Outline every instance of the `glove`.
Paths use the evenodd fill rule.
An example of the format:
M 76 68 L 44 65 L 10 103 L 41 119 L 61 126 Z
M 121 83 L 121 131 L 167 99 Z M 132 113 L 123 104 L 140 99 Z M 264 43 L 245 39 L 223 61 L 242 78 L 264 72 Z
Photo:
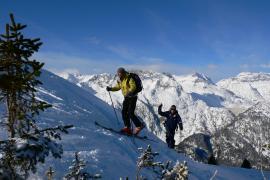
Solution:
M 183 125 L 181 123 L 180 128 L 181 132 L 183 129 Z
M 111 91 L 113 89 L 111 87 L 107 86 L 106 89 L 107 91 Z

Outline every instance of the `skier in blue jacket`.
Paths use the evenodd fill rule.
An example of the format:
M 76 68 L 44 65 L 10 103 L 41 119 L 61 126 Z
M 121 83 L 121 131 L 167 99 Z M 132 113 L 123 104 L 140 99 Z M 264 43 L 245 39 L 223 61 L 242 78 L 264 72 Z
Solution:
M 169 111 L 162 112 L 162 104 L 160 104 L 158 108 L 158 112 L 160 116 L 166 117 L 164 124 L 166 131 L 166 141 L 169 148 L 174 148 L 175 146 L 175 139 L 174 141 L 175 130 L 178 130 L 178 125 L 181 131 L 182 130 L 183 130 L 182 120 L 181 119 L 180 115 L 179 115 L 175 105 L 172 105 Z

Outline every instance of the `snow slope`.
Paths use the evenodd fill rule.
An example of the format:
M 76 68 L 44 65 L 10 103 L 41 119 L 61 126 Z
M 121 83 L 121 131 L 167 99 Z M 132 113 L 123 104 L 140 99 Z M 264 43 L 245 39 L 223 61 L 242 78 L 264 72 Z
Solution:
M 38 175 L 34 175 L 29 179 L 46 179 L 44 175 L 46 170 L 51 166 L 56 170 L 55 178 L 59 180 L 63 176 L 71 162 L 75 151 L 80 151 L 80 156 L 89 162 L 87 168 L 91 173 L 101 173 L 104 179 L 112 180 L 127 176 L 131 179 L 135 179 L 135 174 L 136 160 L 139 155 L 136 147 L 145 147 L 150 143 L 154 151 L 161 152 L 157 159 L 161 161 L 171 160 L 174 162 L 177 160 L 181 161 L 186 160 L 190 170 L 190 179 L 209 179 L 217 169 L 217 174 L 216 179 L 262 179 L 260 172 L 256 170 L 251 170 L 221 166 L 211 166 L 195 162 L 184 156 L 184 154 L 179 154 L 174 151 L 167 148 L 164 142 L 160 140 L 146 129 L 141 133 L 151 138 L 155 139 L 158 143 L 135 140 L 134 144 L 131 138 L 120 136 L 99 128 L 94 125 L 94 120 L 106 125 L 115 128 L 119 128 L 111 107 L 91 93 L 45 70 L 42 74 L 41 80 L 44 84 L 39 89 L 38 97 L 52 104 L 55 107 L 43 113 L 38 120 L 41 126 L 61 124 L 74 124 L 75 128 L 71 130 L 69 135 L 64 135 L 62 141 L 65 151 L 62 159 L 58 160 L 52 159 L 48 160 L 39 170 Z M 153 179 L 154 175 L 147 170 L 143 172 L 149 179 Z M 265 175 L 270 179 L 270 173 L 266 171 Z

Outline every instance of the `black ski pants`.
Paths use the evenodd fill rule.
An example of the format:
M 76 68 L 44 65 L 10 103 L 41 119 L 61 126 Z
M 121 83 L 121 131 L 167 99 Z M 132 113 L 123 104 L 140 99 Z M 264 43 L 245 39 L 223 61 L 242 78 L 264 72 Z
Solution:
M 130 119 L 132 120 L 136 127 L 141 127 L 141 123 L 139 119 L 138 119 L 134 113 L 136 107 L 137 97 L 138 96 L 134 96 L 132 97 L 125 97 L 124 101 L 123 102 L 122 116 L 124 123 L 125 126 L 129 128 L 131 127 L 131 124 Z
M 167 131 L 166 134 L 166 140 L 168 147 L 173 149 L 175 146 L 175 142 L 174 137 L 175 133 L 173 132 Z

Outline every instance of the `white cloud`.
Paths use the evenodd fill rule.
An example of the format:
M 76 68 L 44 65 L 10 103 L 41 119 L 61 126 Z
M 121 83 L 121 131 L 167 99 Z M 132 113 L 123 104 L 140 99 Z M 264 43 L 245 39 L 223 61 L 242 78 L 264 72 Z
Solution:
M 266 64 L 261 64 L 260 67 L 263 68 L 270 68 L 270 63 Z
M 157 72 L 166 72 L 177 75 L 190 74 L 196 72 L 202 73 L 210 77 L 213 81 L 217 81 L 223 78 L 234 76 L 243 71 L 251 71 L 255 72 L 259 68 L 270 68 L 269 64 L 264 64 L 259 67 L 259 65 L 254 66 L 249 64 L 244 64 L 240 66 L 233 66 L 228 64 L 224 65 L 220 65 L 210 64 L 203 66 L 188 66 L 174 63 L 170 63 L 164 59 L 156 57 L 140 57 L 135 61 L 129 62 L 125 60 L 109 59 L 96 59 L 80 57 L 75 56 L 67 55 L 63 53 L 54 53 L 39 53 L 36 57 L 39 61 L 45 62 L 45 68 L 57 74 L 63 72 L 69 72 L 85 74 L 111 73 L 115 73 L 118 67 L 123 67 L 127 69 L 149 70 Z
M 130 49 L 122 45 L 110 45 L 106 47 L 108 48 L 107 49 L 121 57 L 126 59 L 129 60 L 135 60 L 136 58 L 136 54 Z
M 252 66 L 248 64 L 242 64 L 241 63 L 240 68 L 245 69 L 246 69 Z
M 244 64 L 240 65 L 240 68 L 243 69 L 254 69 L 258 68 L 269 69 L 270 67 L 270 63 L 265 63 L 267 64 Z
M 45 69 L 51 70 L 52 71 L 56 73 L 58 72 L 62 72 L 68 70 L 77 71 L 77 70 L 81 73 L 89 73 L 93 74 L 95 73 L 114 72 L 115 70 L 120 65 L 124 62 L 113 59 L 94 59 L 75 56 L 69 55 L 62 53 L 46 52 L 48 53 L 39 53 L 34 57 L 38 60 L 45 63 Z
M 67 74 L 71 74 L 69 73 L 74 74 L 80 74 L 80 71 L 77 69 L 73 69 L 75 68 L 71 69 L 73 68 L 69 69 L 60 70 L 56 69 L 47 69 L 50 71 L 54 73 L 55 74 L 62 76 Z
M 140 58 L 139 58 L 142 62 L 147 63 L 145 62 L 150 63 L 162 63 L 166 62 L 166 60 L 161 58 L 153 57 L 142 57 Z
M 91 74 L 108 72 L 109 73 L 114 73 L 118 67 L 124 67 L 128 69 L 133 69 L 150 70 L 160 72 L 168 72 L 174 74 L 184 74 L 191 73 L 196 71 L 196 69 L 176 64 L 165 63 L 167 62 L 164 59 L 151 57 L 142 57 L 140 63 L 129 63 L 125 60 L 121 61 L 122 60 L 108 59 L 95 59 L 79 57 L 75 56 L 67 55 L 63 53 L 56 53 L 49 52 L 45 53 L 38 53 L 35 57 L 36 59 L 45 63 L 45 68 L 56 73 L 67 72 L 72 72 L 86 74 Z
M 210 69 L 214 69 L 218 68 L 218 66 L 214 64 L 209 64 L 206 66 Z
M 125 59 L 126 62 L 133 63 L 140 62 L 145 64 L 146 63 L 162 63 L 166 62 L 166 60 L 158 57 L 153 57 L 141 56 L 138 54 L 132 49 L 125 47 L 127 46 L 119 45 L 114 45 L 116 46 L 109 45 L 111 46 L 107 46 L 108 51 L 109 50 L 120 57 Z

